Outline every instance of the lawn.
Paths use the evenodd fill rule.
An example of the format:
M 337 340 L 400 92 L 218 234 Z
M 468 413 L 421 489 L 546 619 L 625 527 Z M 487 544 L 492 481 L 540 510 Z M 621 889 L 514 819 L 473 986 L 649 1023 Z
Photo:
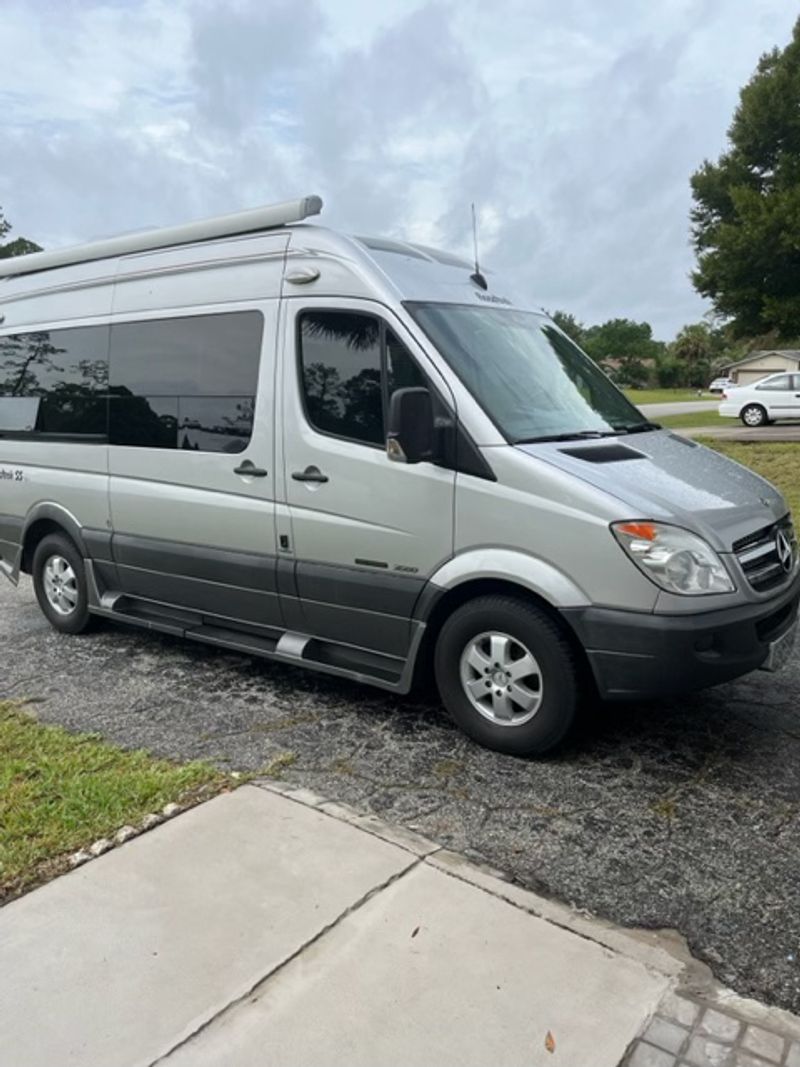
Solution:
M 215 794 L 234 784 L 231 778 L 198 761 L 181 765 L 153 758 L 143 751 L 124 751 L 92 735 L 71 735 L 60 727 L 39 724 L 25 706 L 0 701 L 0 903 L 68 868 L 69 854 L 115 832 L 123 826 L 140 824 L 144 816 L 171 802 L 188 805 Z
M 699 397 L 697 389 L 627 389 L 623 390 L 626 396 L 636 405 L 674 402 L 695 401 L 702 399 L 710 399 L 713 395 L 704 392 Z
M 738 420 L 727 417 L 721 417 L 715 409 L 710 411 L 689 412 L 668 416 L 656 416 L 655 421 L 661 425 L 668 428 L 703 427 L 726 427 L 732 429 L 742 428 Z
M 752 469 L 774 484 L 784 495 L 794 515 L 800 519 L 800 447 L 798 443 L 756 442 L 748 443 L 698 438 L 699 442 Z

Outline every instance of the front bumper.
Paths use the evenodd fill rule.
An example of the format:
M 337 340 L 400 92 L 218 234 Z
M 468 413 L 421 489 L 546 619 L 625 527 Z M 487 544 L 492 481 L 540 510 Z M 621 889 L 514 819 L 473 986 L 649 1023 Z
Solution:
M 613 700 L 673 696 L 725 682 L 763 666 L 771 644 L 789 630 L 797 617 L 800 598 L 800 576 L 799 572 L 789 587 L 768 601 L 690 615 L 657 615 L 594 607 L 564 610 L 563 614 L 585 649 L 601 696 Z

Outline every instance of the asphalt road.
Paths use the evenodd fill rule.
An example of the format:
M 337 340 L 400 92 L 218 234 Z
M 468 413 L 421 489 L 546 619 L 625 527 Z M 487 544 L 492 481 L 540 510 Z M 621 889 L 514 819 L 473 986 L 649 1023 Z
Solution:
M 754 428 L 747 428 L 737 421 L 730 420 L 730 426 L 718 426 L 690 428 L 686 427 L 676 428 L 674 432 L 683 436 L 696 437 L 704 437 L 743 442 L 757 442 L 790 443 L 800 441 L 800 424 L 787 422 Z
M 520 883 L 625 924 L 678 928 L 723 981 L 745 994 L 800 1011 L 800 661 L 778 675 L 757 674 L 713 691 L 669 703 L 589 708 L 580 728 L 560 755 L 536 763 L 483 751 L 460 735 L 437 706 L 422 699 L 404 699 L 287 667 L 110 625 L 78 639 L 56 635 L 40 615 L 27 582 L 17 591 L 0 578 L 0 696 L 32 699 L 41 719 L 172 757 L 204 757 L 230 769 L 255 770 L 271 766 L 287 780 L 417 829 L 444 844 L 511 872 Z

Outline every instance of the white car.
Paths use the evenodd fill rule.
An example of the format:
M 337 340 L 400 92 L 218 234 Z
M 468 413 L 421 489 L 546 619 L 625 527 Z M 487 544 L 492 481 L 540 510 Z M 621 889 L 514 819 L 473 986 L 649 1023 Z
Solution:
M 752 384 L 725 391 L 718 413 L 723 417 L 740 418 L 746 426 L 757 427 L 779 419 L 796 418 L 800 419 L 800 373 L 782 373 L 771 375 Z
M 713 380 L 708 387 L 708 392 L 713 393 L 723 393 L 730 388 L 734 388 L 736 384 L 733 379 L 725 377 L 718 377 Z

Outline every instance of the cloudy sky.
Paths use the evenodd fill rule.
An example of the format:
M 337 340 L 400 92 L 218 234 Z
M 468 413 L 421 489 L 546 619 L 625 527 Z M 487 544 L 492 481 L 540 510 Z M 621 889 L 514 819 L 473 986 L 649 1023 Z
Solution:
M 172 223 L 314 192 L 324 196 L 324 223 L 351 232 L 403 236 L 458 251 L 470 249 L 470 201 L 479 206 L 483 260 L 494 269 L 512 271 L 542 306 L 568 309 L 588 323 L 619 315 L 650 321 L 663 340 L 708 309 L 690 287 L 689 175 L 704 158 L 720 154 L 741 84 L 749 78 L 762 51 L 787 44 L 798 7 L 786 0 L 324 0 L 0 0 L 0 205 L 18 233 L 51 247 L 145 226 Z

